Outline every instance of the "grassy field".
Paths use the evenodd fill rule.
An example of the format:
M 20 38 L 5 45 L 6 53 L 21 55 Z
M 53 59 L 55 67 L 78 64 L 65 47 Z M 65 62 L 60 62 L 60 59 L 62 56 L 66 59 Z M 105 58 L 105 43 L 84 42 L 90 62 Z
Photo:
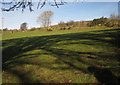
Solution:
M 3 33 L 3 39 L 2 43 L 3 53 L 2 60 L 3 58 L 3 83 L 105 83 L 103 84 L 112 83 L 119 83 L 120 75 L 120 44 L 119 46 L 120 40 L 120 29 L 113 29 L 107 28 L 105 29 L 101 29 L 73 30 L 69 30 L 53 31 L 47 32 L 49 31 L 33 31 L 29 32 L 7 33 Z

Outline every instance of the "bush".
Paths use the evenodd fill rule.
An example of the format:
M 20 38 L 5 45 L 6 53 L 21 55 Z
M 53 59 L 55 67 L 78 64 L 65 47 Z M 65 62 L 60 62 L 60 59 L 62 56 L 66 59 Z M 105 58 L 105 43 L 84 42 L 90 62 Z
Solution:
M 47 31 L 52 31 L 52 29 L 47 29 Z
M 66 27 L 66 29 L 70 30 L 71 28 L 70 27 Z
M 35 31 L 36 29 L 37 28 L 33 28 L 29 29 L 29 31 Z
M 92 26 L 104 26 L 106 22 L 108 19 L 107 18 L 101 17 L 103 18 L 95 19 L 89 24 L 87 25 Z
M 70 30 L 72 28 L 68 27 L 64 27 L 60 28 L 60 30 Z
M 67 28 L 63 27 L 61 28 L 59 29 L 61 30 L 65 30 Z

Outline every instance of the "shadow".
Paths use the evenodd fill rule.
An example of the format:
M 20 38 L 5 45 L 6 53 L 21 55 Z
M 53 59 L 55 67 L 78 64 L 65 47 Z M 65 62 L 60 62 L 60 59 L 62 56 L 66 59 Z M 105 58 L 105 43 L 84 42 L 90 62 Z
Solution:
M 25 73 L 14 70 L 10 71 L 12 70 L 9 70 L 10 73 L 14 74 L 18 77 L 20 78 L 21 82 L 19 82 L 23 85 L 25 84 L 26 85 L 26 83 L 34 83 L 32 84 L 37 83 L 41 83 L 39 79 L 39 81 L 35 80 L 34 80 L 30 77 L 28 76 L 30 72 L 27 72 Z M 27 74 L 27 75 L 26 76 L 26 74 Z M 18 85 L 19 85 L 19 84 L 18 83 Z
M 98 77 L 101 73 L 105 73 L 113 76 L 109 78 L 111 78 L 115 77 L 111 72 L 107 70 L 94 67 L 90 67 L 87 69 L 84 67 L 80 66 L 81 64 L 89 66 L 97 65 L 100 66 L 100 65 L 103 66 L 103 63 L 99 62 L 100 60 L 104 61 L 105 58 L 110 60 L 111 61 L 115 60 L 120 61 L 120 57 L 119 56 L 120 54 L 118 48 L 119 50 L 120 44 L 119 46 L 120 40 L 120 29 L 111 29 L 109 30 L 104 30 L 87 32 L 73 33 L 58 35 L 41 36 L 31 37 L 27 37 L 15 39 L 5 40 L 1 43 L 3 44 L 2 57 L 3 65 L 2 67 L 4 71 L 8 71 L 17 75 L 22 81 L 23 82 L 27 82 L 32 81 L 31 79 L 27 78 L 24 76 L 22 75 L 28 75 L 29 73 L 22 74 L 22 73 L 16 70 L 14 70 L 10 69 L 15 67 L 13 66 L 27 64 L 38 65 L 38 66 L 47 68 L 55 70 L 56 69 L 63 69 L 61 70 L 70 69 L 76 69 L 82 72 L 87 73 L 91 72 L 95 74 L 93 75 L 102 83 L 107 83 L 107 81 L 111 79 L 108 78 L 107 80 L 102 79 L 102 75 L 100 78 Z M 116 55 L 107 54 L 103 52 L 104 53 L 96 52 L 85 52 L 75 51 L 70 49 L 62 48 L 56 48 L 57 46 L 64 45 L 72 45 L 76 44 L 78 45 L 80 44 L 94 46 L 102 46 L 105 43 L 116 48 Z M 35 63 L 29 61 L 19 60 L 19 58 L 28 58 L 28 55 L 31 59 L 38 56 L 43 55 L 50 55 L 56 57 L 57 59 L 57 60 L 53 62 L 56 64 L 66 64 L 69 66 L 67 67 L 51 67 L 51 64 L 53 63 L 47 63 L 45 64 L 40 62 L 38 63 L 35 62 Z M 35 53 L 23 54 L 25 53 L 34 50 L 42 50 L 46 52 L 39 53 Z M 104 37 L 108 37 L 113 38 L 109 40 L 104 39 Z M 111 63 L 108 65 L 113 66 L 115 65 Z M 104 66 L 108 66 L 107 62 L 106 64 L 105 62 Z M 85 40 L 86 40 L 87 39 L 91 41 L 84 41 Z M 72 41 L 78 41 L 76 42 L 70 42 Z M 93 57 L 93 56 L 97 56 L 98 57 Z M 38 82 L 40 81 L 36 81 L 36 83 Z M 116 82 L 116 77 L 115 80 Z M 82 39 L 83 41 L 81 41 Z M 103 44 L 101 44 L 102 42 Z M 76 64 L 77 62 L 77 66 Z M 107 78 L 106 76 L 105 78 Z M 99 33 L 100 32 L 102 33 Z M 64 43 L 61 43 L 62 42 Z M 93 62 L 90 62 L 91 61 Z
M 117 77 L 113 75 L 113 73 L 108 69 L 100 68 L 92 66 L 90 67 L 88 67 L 88 71 L 94 75 L 101 84 L 108 85 L 118 85 L 119 83 L 119 81 Z
M 120 31 L 120 29 L 108 29 L 104 30 L 92 31 L 93 32 L 103 32 L 114 31 Z

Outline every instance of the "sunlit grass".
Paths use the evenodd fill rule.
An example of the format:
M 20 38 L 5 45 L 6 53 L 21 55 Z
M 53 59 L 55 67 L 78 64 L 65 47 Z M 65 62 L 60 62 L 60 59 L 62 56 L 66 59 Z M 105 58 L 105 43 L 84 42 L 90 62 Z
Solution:
M 79 30 L 75 31 L 71 30 L 67 31 L 68 30 L 60 31 L 55 31 L 49 32 L 45 31 L 41 32 L 41 31 L 26 32 L 12 33 L 14 34 L 7 33 L 3 34 L 3 83 L 16 82 L 20 82 L 25 83 L 23 82 L 33 83 L 37 82 L 38 83 L 98 83 L 102 82 L 102 77 L 100 81 L 100 79 L 95 75 L 100 75 L 101 77 L 105 74 L 101 75 L 99 73 L 99 70 L 97 74 L 96 73 L 97 69 L 96 69 L 91 73 L 88 68 L 93 67 L 93 66 L 97 68 L 102 71 L 101 69 L 107 69 L 111 71 L 112 73 L 118 77 L 120 75 L 118 71 L 119 67 L 119 45 L 114 42 L 119 42 L 119 37 L 116 36 L 116 32 L 119 36 L 120 34 L 118 33 L 120 30 L 111 29 L 105 28 L 107 29 L 87 30 Z
M 53 35 L 65 34 L 70 33 L 76 33 L 89 31 L 94 30 L 101 30 L 103 29 L 93 28 L 88 27 L 83 29 L 82 30 L 78 28 L 78 29 L 64 30 L 58 30 L 52 31 L 42 30 L 32 31 L 22 32 L 8 33 L 10 32 L 4 33 L 2 33 L 2 38 L 1 39 L 3 40 L 12 39 L 26 37 L 39 36 Z M 106 29 L 112 29 L 110 28 L 103 28 Z M 101 32 L 96 32 L 99 33 Z

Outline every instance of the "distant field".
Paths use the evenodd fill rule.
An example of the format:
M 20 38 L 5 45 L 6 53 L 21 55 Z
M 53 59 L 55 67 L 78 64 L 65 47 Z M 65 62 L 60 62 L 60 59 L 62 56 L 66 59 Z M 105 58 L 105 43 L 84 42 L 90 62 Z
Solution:
M 33 31 L 29 32 L 7 33 L 3 33 L 2 43 L 3 53 L 2 59 L 3 65 L 3 83 L 105 83 L 119 83 L 120 75 L 120 44 L 119 46 L 120 40 L 120 29 L 116 29 L 106 28 L 107 29 L 102 29 L 72 30 L 50 31 Z
M 42 30 L 33 31 L 21 32 L 17 32 L 13 33 L 9 32 L 6 33 L 6 32 L 3 33 L 2 40 L 12 39 L 19 38 L 27 37 L 40 36 L 53 35 L 65 34 L 70 33 L 75 33 L 88 31 L 95 30 L 103 30 L 99 28 L 90 27 L 92 28 L 88 27 L 84 27 L 86 28 L 77 28 L 79 29 L 75 28 L 77 29 L 65 30 L 56 30 L 52 31 Z M 112 29 L 110 28 L 103 28 L 106 29 Z

